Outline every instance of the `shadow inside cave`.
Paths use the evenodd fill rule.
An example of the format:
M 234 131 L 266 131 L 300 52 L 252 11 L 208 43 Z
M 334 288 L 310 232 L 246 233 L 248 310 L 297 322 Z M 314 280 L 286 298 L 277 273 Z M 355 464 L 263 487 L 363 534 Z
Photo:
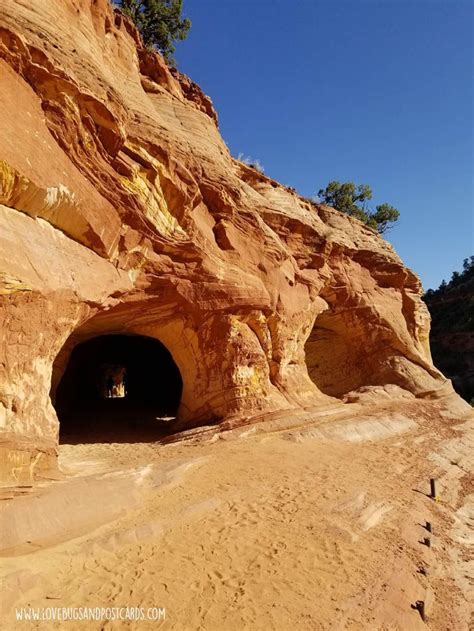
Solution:
M 164 345 L 156 339 L 133 335 L 103 335 L 88 340 L 76 346 L 72 352 L 65 371 L 55 394 L 54 402 L 60 423 L 59 444 L 104 443 L 132 443 L 155 442 L 171 434 L 179 405 L 183 386 L 180 373 L 171 355 Z

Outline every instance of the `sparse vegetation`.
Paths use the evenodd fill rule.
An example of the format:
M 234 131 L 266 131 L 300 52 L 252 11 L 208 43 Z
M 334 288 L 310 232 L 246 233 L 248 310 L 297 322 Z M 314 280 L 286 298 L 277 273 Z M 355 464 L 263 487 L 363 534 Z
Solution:
M 453 272 L 450 282 L 443 280 L 437 290 L 428 289 L 423 298 L 432 312 L 432 334 L 444 333 L 448 330 L 452 333 L 457 332 L 474 332 L 474 255 L 469 258 L 464 259 L 462 272 Z
M 443 280 L 437 290 L 429 289 L 423 297 L 429 309 L 432 320 L 430 340 L 434 363 L 445 374 L 452 379 L 454 387 L 468 402 L 472 401 L 474 396 L 474 375 L 473 371 L 474 359 L 472 348 L 472 339 L 474 335 L 474 256 L 464 259 L 462 272 L 454 271 L 449 282 Z
M 455 271 L 452 274 L 451 279 L 448 283 L 443 279 L 438 288 L 439 289 L 428 289 L 425 295 L 425 297 L 429 298 L 436 295 L 441 296 L 447 292 L 466 283 L 471 279 L 474 279 L 474 256 L 470 256 L 469 258 L 465 258 L 463 262 L 463 268 L 461 272 Z
M 116 4 L 123 13 L 132 19 L 141 34 L 145 46 L 157 49 L 170 64 L 174 64 L 173 54 L 175 50 L 174 42 L 186 39 L 192 22 L 187 18 L 182 18 L 182 0 L 116 0 Z
M 239 153 L 237 159 L 243 163 L 244 164 L 254 169 L 263 174 L 264 172 L 264 168 L 262 164 L 260 163 L 259 159 L 255 159 L 249 156 L 245 156 L 243 153 Z
M 325 188 L 318 191 L 318 195 L 319 201 L 362 221 L 370 227 L 375 229 L 381 234 L 386 233 L 399 218 L 399 211 L 394 207 L 386 203 L 381 204 L 376 206 L 375 210 L 371 210 L 366 204 L 372 197 L 372 189 L 367 185 L 363 184 L 357 185 L 352 182 L 341 183 L 337 181 L 331 181 Z

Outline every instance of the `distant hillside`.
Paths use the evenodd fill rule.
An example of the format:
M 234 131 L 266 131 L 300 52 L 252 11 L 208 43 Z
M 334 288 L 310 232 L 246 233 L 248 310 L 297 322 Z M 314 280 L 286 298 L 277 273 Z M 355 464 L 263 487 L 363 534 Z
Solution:
M 433 360 L 435 364 L 445 375 L 451 379 L 456 390 L 461 396 L 469 402 L 474 402 L 474 255 L 468 259 L 464 259 L 463 272 L 454 272 L 449 283 L 443 281 L 437 290 L 428 290 L 424 297 L 432 318 L 432 325 L 430 337 Z

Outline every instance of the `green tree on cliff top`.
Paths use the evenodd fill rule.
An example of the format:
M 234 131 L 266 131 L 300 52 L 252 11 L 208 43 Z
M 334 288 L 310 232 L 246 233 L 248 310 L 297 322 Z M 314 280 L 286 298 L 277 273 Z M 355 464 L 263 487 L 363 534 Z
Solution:
M 370 210 L 367 205 L 368 200 L 372 199 L 372 189 L 366 184 L 356 185 L 352 182 L 341 183 L 337 181 L 331 181 L 324 189 L 320 189 L 318 193 L 319 201 L 349 215 L 355 217 L 382 234 L 386 232 L 399 217 L 399 211 L 391 205 L 384 203 L 376 206 L 375 210 Z
M 174 63 L 173 54 L 175 50 L 174 41 L 186 39 L 191 23 L 189 19 L 181 17 L 183 0 L 116 0 L 117 5 L 123 13 L 131 18 L 140 32 L 145 46 L 157 49 L 169 63 Z

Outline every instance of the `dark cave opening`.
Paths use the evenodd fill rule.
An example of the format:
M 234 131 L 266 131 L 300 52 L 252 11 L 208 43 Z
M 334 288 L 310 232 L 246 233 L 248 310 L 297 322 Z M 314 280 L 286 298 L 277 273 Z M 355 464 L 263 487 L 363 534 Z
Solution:
M 134 335 L 102 335 L 80 343 L 73 349 L 64 373 L 55 393 L 55 406 L 60 424 L 60 443 L 111 442 L 149 442 L 158 440 L 169 432 L 178 410 L 183 386 L 180 372 L 167 348 L 156 339 Z

